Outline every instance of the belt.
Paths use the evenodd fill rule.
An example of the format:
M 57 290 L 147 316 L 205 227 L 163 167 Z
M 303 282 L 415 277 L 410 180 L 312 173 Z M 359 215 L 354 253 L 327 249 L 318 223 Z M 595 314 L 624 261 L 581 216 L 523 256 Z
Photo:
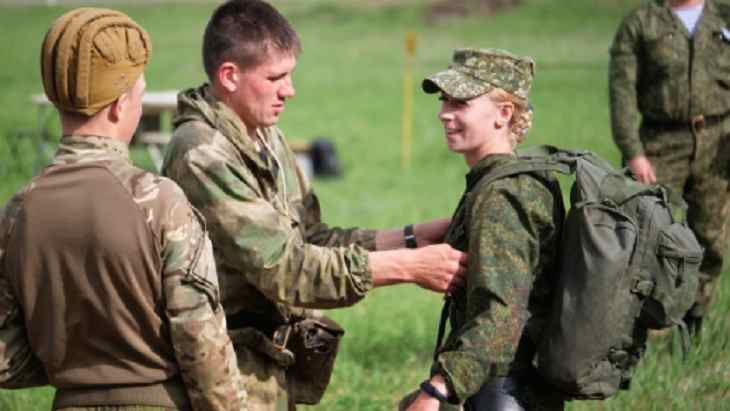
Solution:
M 688 120 L 655 120 L 647 118 L 644 118 L 643 123 L 644 126 L 655 129 L 668 130 L 675 130 L 687 128 L 696 132 L 720 123 L 730 115 L 730 113 L 722 113 L 724 114 L 712 115 L 702 115 L 702 114 L 694 116 Z
M 243 328 L 254 328 L 270 338 L 272 342 L 278 349 L 282 350 L 286 347 L 292 328 L 291 324 L 287 323 L 276 323 L 272 321 L 270 317 L 257 313 L 240 312 L 226 317 L 227 328 L 231 330 Z

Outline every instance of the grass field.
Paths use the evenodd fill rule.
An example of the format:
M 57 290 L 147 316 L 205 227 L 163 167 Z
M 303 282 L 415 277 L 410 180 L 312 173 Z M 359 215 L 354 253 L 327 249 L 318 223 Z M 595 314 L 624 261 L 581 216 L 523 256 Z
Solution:
M 292 138 L 310 139 L 321 135 L 335 140 L 346 171 L 345 179 L 314 182 L 323 206 L 325 220 L 333 224 L 383 228 L 451 214 L 462 190 L 466 166 L 460 157 L 447 152 L 436 116 L 437 100 L 420 92 L 418 80 L 414 85 L 414 146 L 412 167 L 403 171 L 400 166 L 401 88 L 404 34 L 409 30 L 418 33 L 419 45 L 414 67 L 416 80 L 445 66 L 453 49 L 462 46 L 498 47 L 535 57 L 537 70 L 532 96 L 536 122 L 525 144 L 549 144 L 591 149 L 618 164 L 618 154 L 610 138 L 607 101 L 607 50 L 620 17 L 638 2 L 626 0 L 525 0 L 524 6 L 496 17 L 472 17 L 465 20 L 447 20 L 431 26 L 425 22 L 425 2 L 413 0 L 290 0 L 275 2 L 298 29 L 305 47 L 295 76 L 297 95 L 283 116 L 281 127 Z M 441 298 L 410 285 L 375 291 L 358 306 L 331 313 L 347 330 L 333 380 L 321 405 L 307 409 L 360 411 L 393 409 L 399 398 L 427 376 Z M 569 410 L 730 410 L 730 319 L 730 277 L 725 275 L 699 345 L 684 362 L 672 351 L 671 336 L 653 341 L 629 391 L 605 402 L 576 402 L 569 405 Z M 0 94 L 0 139 L 16 128 L 33 128 L 37 113 L 27 97 L 42 90 L 38 73 L 39 44 L 50 22 L 67 8 L 56 7 L 0 8 L 2 30 L 0 80 L 4 90 Z M 155 52 L 147 73 L 148 90 L 190 87 L 203 81 L 199 50 L 202 30 L 214 5 L 199 3 L 144 6 L 117 6 L 150 30 Z M 8 164 L 28 160 L 32 149 L 26 147 L 11 160 L 5 140 L 0 146 L 0 204 L 6 200 L 30 177 L 30 170 L 8 170 Z M 51 389 L 0 392 L 0 411 L 49 410 Z M 143 153 L 135 151 L 134 159 L 144 166 L 149 164 Z

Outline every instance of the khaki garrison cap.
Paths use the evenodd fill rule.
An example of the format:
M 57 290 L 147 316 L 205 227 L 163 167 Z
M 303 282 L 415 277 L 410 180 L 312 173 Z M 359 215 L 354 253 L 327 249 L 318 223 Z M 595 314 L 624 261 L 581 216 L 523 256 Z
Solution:
M 453 62 L 448 69 L 435 74 L 423 80 L 422 87 L 426 93 L 435 93 L 441 91 L 456 99 L 470 99 L 486 93 L 495 88 L 500 88 L 523 99 L 527 100 L 534 73 L 535 62 L 530 57 L 518 57 L 506 51 L 497 49 L 457 49 L 453 56 Z
M 149 37 L 145 30 L 124 14 L 114 10 L 95 8 L 79 8 L 66 13 L 56 20 L 46 34 L 41 50 L 41 71 L 45 92 L 50 101 L 60 110 L 79 113 L 90 116 L 95 114 L 131 88 L 142 73 L 145 65 L 150 60 L 151 46 Z

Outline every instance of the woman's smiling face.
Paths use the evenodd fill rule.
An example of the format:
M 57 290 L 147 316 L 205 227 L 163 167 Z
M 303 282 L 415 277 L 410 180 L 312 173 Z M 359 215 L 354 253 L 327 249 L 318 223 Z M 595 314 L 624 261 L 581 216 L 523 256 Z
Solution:
M 479 150 L 493 134 L 494 126 L 498 119 L 499 113 L 499 106 L 491 100 L 488 93 L 468 100 L 455 99 L 442 91 L 440 99 L 442 103 L 438 116 L 443 125 L 448 148 L 453 152 L 465 154 Z

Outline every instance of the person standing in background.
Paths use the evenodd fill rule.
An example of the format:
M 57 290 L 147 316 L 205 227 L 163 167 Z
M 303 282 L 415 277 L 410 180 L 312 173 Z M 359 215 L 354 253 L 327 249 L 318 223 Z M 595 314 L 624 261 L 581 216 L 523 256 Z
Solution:
M 616 34 L 610 50 L 610 75 L 609 79 L 611 118 L 613 137 L 627 165 L 642 183 L 662 183 L 685 198 L 688 204 L 688 223 L 706 250 L 700 271 L 700 288 L 694 305 L 684 318 L 691 332 L 699 337 L 703 319 L 709 308 L 713 293 L 723 268 L 728 245 L 730 135 L 730 6 L 715 0 L 650 0 L 625 17 Z

